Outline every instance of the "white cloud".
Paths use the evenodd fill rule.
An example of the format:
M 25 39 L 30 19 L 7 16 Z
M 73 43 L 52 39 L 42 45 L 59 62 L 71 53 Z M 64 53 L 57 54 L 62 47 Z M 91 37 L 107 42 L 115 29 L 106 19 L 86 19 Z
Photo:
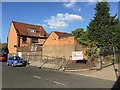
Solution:
M 67 13 L 63 14 L 60 13 L 55 16 L 51 16 L 50 19 L 46 20 L 44 20 L 44 24 L 45 22 L 44 26 L 47 26 L 52 29 L 56 29 L 63 28 L 67 26 L 68 26 L 69 22 L 77 21 L 81 21 L 84 19 L 80 16 L 75 14 L 71 14 Z
M 106 0 L 88 0 L 88 3 L 84 6 L 87 7 L 93 5 L 94 5 L 98 2 L 104 2 Z
M 77 6 L 76 5 L 77 0 L 70 0 L 69 2 L 67 1 L 64 2 L 63 5 L 65 8 L 69 8 L 73 10 L 73 11 L 80 12 L 81 10 L 81 8 Z
M 63 5 L 67 8 L 73 8 L 74 7 L 76 2 L 74 1 L 76 0 L 73 1 L 64 3 Z

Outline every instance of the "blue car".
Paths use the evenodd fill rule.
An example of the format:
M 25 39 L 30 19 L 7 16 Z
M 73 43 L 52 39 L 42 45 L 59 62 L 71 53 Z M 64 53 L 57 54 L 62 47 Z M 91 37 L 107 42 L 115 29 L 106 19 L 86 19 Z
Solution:
M 7 63 L 8 67 L 10 65 L 14 67 L 15 66 L 26 65 L 26 61 L 25 60 L 21 60 L 23 59 L 18 56 L 12 56 L 8 58 Z

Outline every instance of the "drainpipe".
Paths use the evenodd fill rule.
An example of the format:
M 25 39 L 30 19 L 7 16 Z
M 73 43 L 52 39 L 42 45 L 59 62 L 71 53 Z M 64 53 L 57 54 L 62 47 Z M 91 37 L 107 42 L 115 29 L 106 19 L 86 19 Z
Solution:
M 18 47 L 20 47 L 20 36 L 18 36 Z

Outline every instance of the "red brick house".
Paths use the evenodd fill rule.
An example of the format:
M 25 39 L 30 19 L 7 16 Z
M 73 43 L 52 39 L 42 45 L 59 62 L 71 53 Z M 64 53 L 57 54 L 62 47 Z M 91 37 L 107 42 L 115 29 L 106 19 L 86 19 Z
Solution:
M 8 49 L 9 53 L 16 53 L 17 51 L 17 47 L 21 47 L 31 45 L 29 44 L 35 43 L 43 45 L 43 44 L 47 38 L 48 36 L 48 35 L 45 30 L 44 30 L 42 26 L 35 25 L 29 24 L 18 22 L 12 21 L 10 27 L 10 29 L 8 35 Z

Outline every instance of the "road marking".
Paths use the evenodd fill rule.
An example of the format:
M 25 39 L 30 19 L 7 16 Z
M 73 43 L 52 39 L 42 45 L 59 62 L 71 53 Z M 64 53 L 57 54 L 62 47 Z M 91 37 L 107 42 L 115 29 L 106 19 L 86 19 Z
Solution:
M 47 79 L 45 79 L 52 82 L 56 84 L 59 84 L 64 86 L 64 84 L 53 80 Z
M 51 80 L 47 79 L 45 79 L 49 81 Z
M 38 79 L 41 79 L 41 77 L 39 76 L 34 75 L 32 76 Z
M 53 81 L 54 83 L 59 84 L 64 86 L 64 84 L 56 81 Z

